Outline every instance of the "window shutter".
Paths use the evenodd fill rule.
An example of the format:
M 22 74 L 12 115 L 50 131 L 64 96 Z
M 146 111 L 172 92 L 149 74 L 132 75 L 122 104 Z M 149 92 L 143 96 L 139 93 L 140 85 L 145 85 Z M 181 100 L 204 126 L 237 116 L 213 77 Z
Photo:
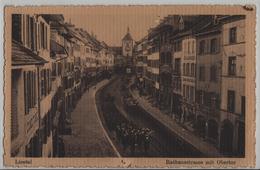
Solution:
M 31 76 L 31 71 L 29 71 L 28 74 L 28 109 L 31 108 L 32 104 L 32 99 L 31 101 L 32 97 L 32 93 L 31 95 L 32 89 L 32 85 L 31 87 L 32 83 Z
M 34 45 L 36 52 L 38 50 L 38 46 L 37 41 L 38 38 L 37 33 L 37 24 L 38 23 L 34 22 Z
M 38 48 L 41 49 L 41 25 L 37 23 L 37 30 L 38 36 L 37 34 L 38 38 Z
M 33 98 L 34 103 L 33 101 L 34 106 L 36 103 L 36 74 L 37 73 L 33 72 L 33 81 L 34 79 L 33 84 L 34 88 L 33 89 L 33 95 L 34 93 Z
M 46 97 L 47 93 L 47 76 L 46 69 L 44 69 L 44 94 Z
M 27 88 L 27 74 L 28 73 L 24 72 L 24 104 L 25 114 L 29 113 L 28 112 L 28 103 Z
M 48 69 L 48 90 L 49 94 L 51 90 L 51 82 L 50 73 L 50 69 Z
M 17 93 L 18 91 L 17 87 L 15 83 L 12 83 L 11 100 L 11 140 L 15 139 L 18 136 L 19 132 L 18 115 L 17 105 L 18 99 Z M 17 76 L 12 76 L 12 82 L 17 82 L 16 77 Z
M 217 52 L 220 52 L 221 40 L 220 38 L 217 38 L 217 42 L 216 49 Z
M 34 92 L 34 87 L 35 89 L 34 82 L 34 71 L 32 71 L 32 106 L 33 108 L 35 104 L 34 95 L 35 95 Z
M 45 94 L 44 89 L 44 70 L 41 70 L 41 96 L 42 98 Z
M 21 42 L 22 36 L 21 38 L 21 33 L 22 29 L 21 28 L 22 25 L 21 20 L 21 14 L 12 14 L 12 39 L 17 40 L 15 41 Z
M 34 51 L 35 49 L 35 45 L 34 38 L 35 40 L 34 31 L 34 18 L 32 17 L 30 17 L 30 45 L 32 50 Z
M 26 27 L 27 34 L 26 37 L 27 41 L 26 45 L 28 46 L 26 47 L 30 47 L 30 16 L 28 15 L 26 15 L 26 25 L 27 29 Z

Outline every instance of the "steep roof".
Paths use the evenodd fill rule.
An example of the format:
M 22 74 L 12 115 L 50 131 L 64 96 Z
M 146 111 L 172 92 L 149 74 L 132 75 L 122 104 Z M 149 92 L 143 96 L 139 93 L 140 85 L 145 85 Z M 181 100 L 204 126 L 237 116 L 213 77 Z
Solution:
M 28 65 L 43 64 L 48 62 L 42 58 L 31 51 L 31 50 L 24 47 L 18 42 L 13 40 L 12 43 L 12 65 Z
M 64 21 L 64 16 L 61 14 L 41 14 L 42 17 L 48 22 L 52 21 L 59 22 L 63 23 Z

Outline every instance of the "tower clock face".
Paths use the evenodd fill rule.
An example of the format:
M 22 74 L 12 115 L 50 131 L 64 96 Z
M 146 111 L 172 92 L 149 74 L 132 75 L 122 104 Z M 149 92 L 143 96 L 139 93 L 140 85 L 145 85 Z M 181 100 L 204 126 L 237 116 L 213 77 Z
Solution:
M 131 42 L 126 42 L 125 47 L 125 51 L 130 51 L 131 50 L 130 43 Z

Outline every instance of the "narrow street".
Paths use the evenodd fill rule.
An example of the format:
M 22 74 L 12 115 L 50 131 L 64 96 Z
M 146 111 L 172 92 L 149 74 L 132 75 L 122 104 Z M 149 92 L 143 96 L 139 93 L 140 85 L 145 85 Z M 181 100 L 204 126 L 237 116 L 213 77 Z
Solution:
M 121 154 L 125 157 L 133 156 L 138 157 L 195 157 L 201 157 L 202 155 L 189 146 L 180 141 L 173 136 L 170 132 L 157 122 L 147 115 L 144 110 L 138 107 L 137 112 L 132 112 L 129 110 L 125 110 L 122 97 L 122 92 L 123 91 L 119 90 L 123 82 L 119 78 L 107 86 L 102 92 L 102 96 L 106 96 L 108 94 L 112 94 L 115 98 L 114 102 L 115 106 L 122 115 L 128 120 L 135 123 L 139 127 L 144 128 L 148 128 L 152 130 L 152 136 L 151 134 L 152 139 L 150 144 L 150 148 L 147 154 L 143 153 L 137 146 L 135 155 L 131 155 L 129 149 L 124 151 L 121 144 L 116 137 L 113 132 L 109 132 L 111 137 L 116 145 Z M 105 109 L 101 113 L 106 114 Z
M 26 11 L 9 11 L 10 28 L 8 38 L 8 72 L 6 90 L 10 98 L 5 105 L 8 109 L 9 128 L 7 155 L 13 158 L 56 158 L 60 157 L 73 158 L 117 158 L 126 167 L 125 158 L 165 158 L 254 158 L 252 147 L 245 147 L 254 145 L 254 132 L 250 133 L 245 129 L 253 129 L 254 124 L 249 122 L 248 116 L 251 112 L 250 102 L 255 100 L 249 95 L 255 91 L 248 91 L 246 84 L 247 80 L 253 80 L 246 73 L 245 59 L 253 55 L 246 53 L 249 40 L 246 33 L 246 15 L 225 14 L 182 15 L 174 12 L 167 5 L 159 8 L 123 6 L 83 8 L 62 9 L 57 13 L 30 13 Z M 138 163 L 144 163 L 139 159 L 131 162 L 131 167 L 137 167 Z M 162 159 L 165 166 L 169 164 Z M 90 162 L 83 159 L 86 163 Z
M 72 119 L 72 123 L 71 127 L 72 131 L 72 135 L 62 136 L 65 144 L 65 156 L 68 157 L 117 157 L 116 153 L 108 139 L 105 134 L 105 132 L 101 125 L 97 112 L 95 104 L 95 94 L 97 90 L 109 82 L 108 80 L 104 80 L 92 87 L 82 95 L 81 99 L 78 102 L 74 110 L 71 114 Z

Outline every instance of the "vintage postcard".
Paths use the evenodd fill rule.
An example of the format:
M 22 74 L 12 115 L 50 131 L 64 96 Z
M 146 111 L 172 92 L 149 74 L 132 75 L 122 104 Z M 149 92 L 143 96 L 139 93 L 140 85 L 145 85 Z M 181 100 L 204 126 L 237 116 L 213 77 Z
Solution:
M 8 167 L 70 167 L 115 168 L 134 167 L 164 168 L 197 167 L 201 168 L 218 167 L 254 167 L 256 162 L 255 145 L 255 102 L 255 40 L 256 10 L 255 6 L 207 5 L 197 5 L 183 6 L 179 5 L 83 6 L 5 6 L 4 11 L 4 56 L 5 62 L 4 75 L 4 165 Z

